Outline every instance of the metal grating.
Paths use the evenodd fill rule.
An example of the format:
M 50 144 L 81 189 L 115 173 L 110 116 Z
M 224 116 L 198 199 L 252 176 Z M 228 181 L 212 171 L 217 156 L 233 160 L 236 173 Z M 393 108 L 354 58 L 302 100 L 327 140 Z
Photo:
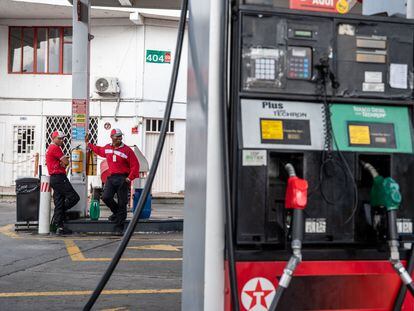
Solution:
M 52 141 L 51 135 L 54 131 L 58 130 L 63 132 L 64 134 L 68 135 L 69 139 L 65 139 L 62 148 L 63 154 L 69 154 L 70 152 L 71 141 L 70 137 L 71 131 L 71 116 L 51 116 L 46 118 L 46 130 L 45 137 L 46 145 L 46 150 Z M 90 139 L 90 143 L 96 144 L 98 137 L 98 121 L 99 121 L 97 117 L 89 117 L 89 132 L 91 136 Z
M 46 131 L 45 135 L 46 147 L 46 151 L 52 140 L 51 136 L 53 132 L 57 130 L 62 132 L 66 135 L 69 135 L 71 132 L 71 116 L 51 116 L 46 118 Z M 62 150 L 64 154 L 69 154 L 71 144 L 71 140 L 69 139 L 64 139 L 63 143 Z
M 12 178 L 13 184 L 16 179 L 21 177 L 32 176 L 34 175 L 34 161 L 33 154 L 35 147 L 35 126 L 19 125 L 13 127 L 13 159 Z
M 99 121 L 98 117 L 90 117 L 89 120 L 89 131 L 88 131 L 90 135 L 90 142 L 93 144 L 97 144 L 98 140 L 98 121 Z
M 146 119 L 146 125 L 145 130 L 148 134 L 148 132 L 155 133 L 160 133 L 162 125 L 162 120 L 160 119 Z M 168 130 L 167 128 L 167 133 L 174 133 L 174 120 L 170 120 Z
M 35 135 L 35 126 L 14 126 L 14 142 L 16 146 L 15 151 L 17 148 L 17 153 L 20 154 L 27 154 L 31 153 L 34 149 Z

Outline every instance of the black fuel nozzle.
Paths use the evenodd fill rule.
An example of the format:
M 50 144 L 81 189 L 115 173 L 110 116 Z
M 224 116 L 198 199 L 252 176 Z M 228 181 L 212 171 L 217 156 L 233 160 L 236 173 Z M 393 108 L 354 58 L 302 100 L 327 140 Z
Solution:
M 302 260 L 302 254 L 301 252 L 304 233 L 304 209 L 307 204 L 307 195 L 308 183 L 306 180 L 298 178 L 292 164 L 288 163 L 285 168 L 289 176 L 288 181 L 285 199 L 285 208 L 293 210 L 292 227 L 292 238 L 291 247 L 293 253 L 288 262 L 280 279 L 276 293 L 269 310 L 272 311 L 276 310 L 284 291 L 289 285 L 295 270 Z

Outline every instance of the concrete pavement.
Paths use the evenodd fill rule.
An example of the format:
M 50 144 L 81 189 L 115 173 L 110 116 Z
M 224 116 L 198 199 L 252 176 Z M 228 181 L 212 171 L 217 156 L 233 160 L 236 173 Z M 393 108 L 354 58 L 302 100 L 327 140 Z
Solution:
M 0 203 L 0 310 L 81 310 L 107 267 L 120 241 L 120 237 L 78 235 L 69 237 L 41 236 L 31 233 L 15 232 L 13 226 L 15 219 L 15 203 Z M 134 235 L 120 263 L 106 287 L 104 293 L 98 300 L 93 310 L 180 310 L 181 293 L 182 233 L 171 233 L 169 234 L 144 234 Z M 159 206 L 161 212 L 166 214 L 166 206 Z

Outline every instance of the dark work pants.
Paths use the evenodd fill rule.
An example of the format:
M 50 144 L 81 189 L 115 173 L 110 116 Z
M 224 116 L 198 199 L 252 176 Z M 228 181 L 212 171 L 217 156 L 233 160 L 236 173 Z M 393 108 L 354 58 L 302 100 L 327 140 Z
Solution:
M 127 214 L 128 193 L 129 189 L 129 185 L 126 181 L 127 175 L 117 174 L 113 174 L 107 178 L 104 188 L 102 199 L 116 217 L 117 224 L 123 224 L 126 218 Z M 117 194 L 118 204 L 114 199 L 115 192 Z
M 55 208 L 54 210 L 53 223 L 58 226 L 62 226 L 65 220 L 65 212 L 74 206 L 79 202 L 80 198 L 72 186 L 70 182 L 65 174 L 50 175 L 50 185 L 53 190 L 53 197 Z

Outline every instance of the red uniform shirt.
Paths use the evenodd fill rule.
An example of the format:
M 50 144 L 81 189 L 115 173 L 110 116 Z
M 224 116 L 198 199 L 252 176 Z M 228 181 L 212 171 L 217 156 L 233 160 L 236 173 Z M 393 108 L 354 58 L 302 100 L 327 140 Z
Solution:
M 65 156 L 62 151 L 61 147 L 53 143 L 51 143 L 48 148 L 46 154 L 46 164 L 48 169 L 49 175 L 62 174 L 66 174 L 66 170 L 65 167 L 61 166 L 61 164 L 60 160 Z
M 126 174 L 131 181 L 139 176 L 139 163 L 137 158 L 133 150 L 129 147 L 124 144 L 117 148 L 109 144 L 103 147 L 93 145 L 89 143 L 88 147 L 99 156 L 106 158 L 108 164 L 109 170 L 109 175 L 118 174 Z

